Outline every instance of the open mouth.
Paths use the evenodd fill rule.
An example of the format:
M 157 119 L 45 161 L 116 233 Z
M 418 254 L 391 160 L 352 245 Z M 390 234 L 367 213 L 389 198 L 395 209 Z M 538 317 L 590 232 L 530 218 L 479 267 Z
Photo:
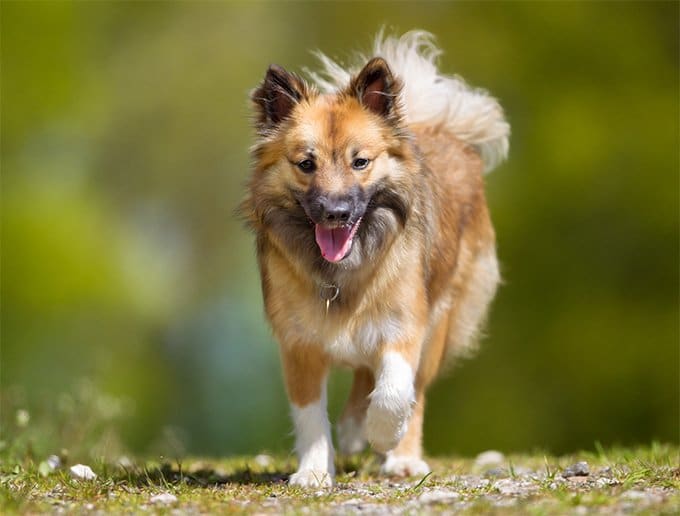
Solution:
M 351 250 L 352 242 L 361 222 L 361 218 L 351 225 L 345 225 L 334 227 L 328 227 L 320 224 L 316 224 L 315 231 L 316 242 L 320 249 L 323 258 L 330 262 L 336 263 L 345 258 Z

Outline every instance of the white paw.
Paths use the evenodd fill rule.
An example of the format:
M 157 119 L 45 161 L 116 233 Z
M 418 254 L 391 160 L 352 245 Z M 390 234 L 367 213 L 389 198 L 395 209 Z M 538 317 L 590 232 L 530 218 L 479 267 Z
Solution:
M 333 475 L 326 471 L 304 469 L 306 470 L 300 470 L 289 477 L 289 485 L 307 488 L 328 487 L 332 487 L 333 483 Z
M 394 448 L 405 434 L 415 401 L 414 376 L 410 364 L 398 353 L 391 351 L 384 354 L 377 378 L 375 390 L 370 394 L 370 402 L 366 417 L 366 437 L 376 451 L 384 453 Z
M 385 461 L 381 468 L 381 473 L 385 475 L 392 476 L 408 477 L 411 476 L 423 476 L 427 474 L 431 471 L 427 463 L 418 457 L 403 455 L 401 456 L 388 453 Z
M 367 442 L 364 435 L 363 425 L 357 422 L 355 418 L 351 417 L 346 417 L 337 424 L 337 428 L 338 446 L 341 453 L 346 455 L 350 455 L 360 453 L 365 449 Z
M 380 453 L 386 453 L 396 447 L 404 435 L 407 429 L 410 416 L 412 411 L 411 402 L 382 404 L 378 400 L 378 398 L 374 398 L 367 411 L 366 422 L 366 437 L 374 449 Z

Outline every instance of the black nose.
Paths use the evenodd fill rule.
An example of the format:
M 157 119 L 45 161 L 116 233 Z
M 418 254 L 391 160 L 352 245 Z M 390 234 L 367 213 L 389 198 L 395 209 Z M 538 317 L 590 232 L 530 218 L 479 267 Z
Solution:
M 340 199 L 326 199 L 321 202 L 322 217 L 325 222 L 338 222 L 343 223 L 348 221 L 350 217 L 352 209 L 350 202 L 348 200 Z

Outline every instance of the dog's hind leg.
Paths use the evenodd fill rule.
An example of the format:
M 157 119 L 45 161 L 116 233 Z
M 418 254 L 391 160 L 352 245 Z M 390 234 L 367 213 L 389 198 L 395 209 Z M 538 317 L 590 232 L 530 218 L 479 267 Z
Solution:
M 450 328 L 447 345 L 447 358 L 463 357 L 470 356 L 476 351 L 478 341 L 490 304 L 494 297 L 498 286 L 501 280 L 498 263 L 494 246 L 490 245 L 486 250 L 480 252 L 470 267 L 469 278 L 465 288 L 456 299 L 450 315 Z
M 365 449 L 367 442 L 364 433 L 365 419 L 369 401 L 369 394 L 373 391 L 375 382 L 373 374 L 368 368 L 360 367 L 355 370 L 351 390 L 343 411 L 336 426 L 339 450 L 343 454 L 348 455 L 359 453 Z

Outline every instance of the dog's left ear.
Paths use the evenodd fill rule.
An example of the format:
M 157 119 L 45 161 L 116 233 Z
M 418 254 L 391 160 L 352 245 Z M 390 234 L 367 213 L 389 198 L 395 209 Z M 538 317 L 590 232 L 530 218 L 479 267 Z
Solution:
M 400 83 L 392 74 L 387 63 L 382 57 L 372 58 L 351 82 L 349 88 L 349 94 L 357 98 L 362 105 L 371 111 L 383 117 L 390 118 L 397 115 L 397 98 L 401 87 Z

